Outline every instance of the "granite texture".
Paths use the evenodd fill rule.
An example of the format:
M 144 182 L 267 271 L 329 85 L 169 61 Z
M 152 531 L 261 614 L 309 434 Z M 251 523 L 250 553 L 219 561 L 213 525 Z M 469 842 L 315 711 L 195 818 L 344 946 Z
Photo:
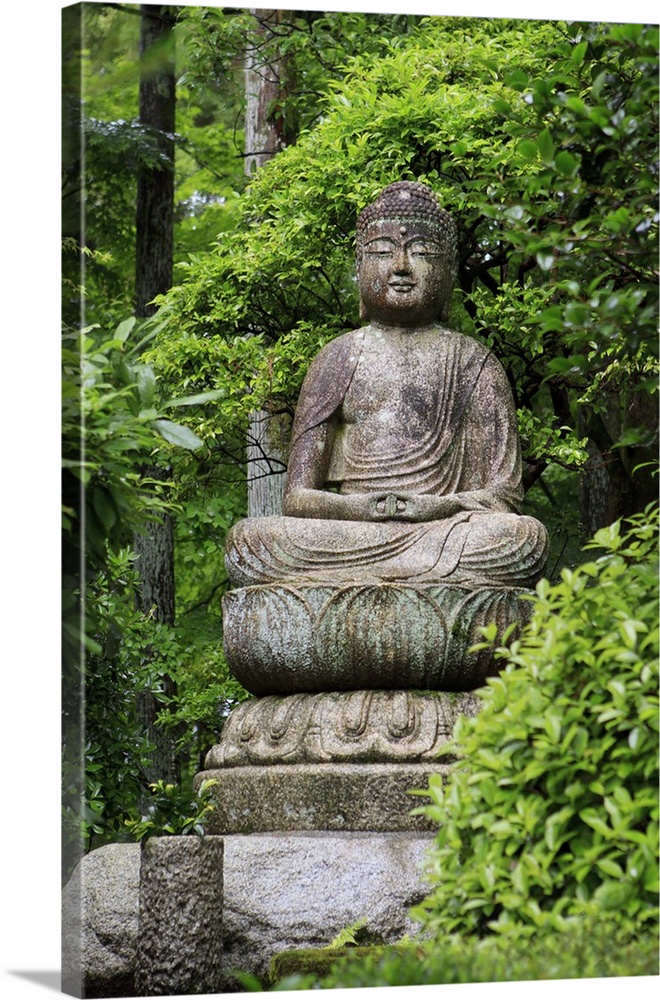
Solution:
M 138 931 L 138 907 L 140 872 L 140 849 L 138 844 L 110 844 L 91 852 L 77 866 L 62 892 L 62 991 L 79 998 L 135 997 L 135 977 Z
M 371 940 L 392 943 L 415 930 L 407 911 L 427 895 L 424 879 L 425 856 L 433 839 L 427 834 L 397 833 L 292 833 L 226 837 L 225 941 L 225 974 L 229 980 L 231 968 L 249 970 L 265 982 L 271 957 L 288 948 L 325 947 L 345 928 L 364 920 L 364 931 Z
M 137 954 L 136 989 L 139 996 L 167 996 L 220 992 L 222 985 L 222 944 L 223 840 L 218 837 L 169 837 L 152 837 L 142 843 L 139 894 L 139 933 Z

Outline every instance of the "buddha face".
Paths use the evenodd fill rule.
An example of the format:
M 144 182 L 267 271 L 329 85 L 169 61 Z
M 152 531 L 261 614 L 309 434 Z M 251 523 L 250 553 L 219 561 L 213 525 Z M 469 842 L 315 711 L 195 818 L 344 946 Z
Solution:
M 445 251 L 431 228 L 423 222 L 412 219 L 404 222 L 393 220 L 378 220 L 370 224 L 363 241 L 358 266 L 358 277 L 361 300 L 361 315 L 363 320 L 374 320 L 386 325 L 417 326 L 430 323 L 444 315 L 451 289 L 451 281 Z

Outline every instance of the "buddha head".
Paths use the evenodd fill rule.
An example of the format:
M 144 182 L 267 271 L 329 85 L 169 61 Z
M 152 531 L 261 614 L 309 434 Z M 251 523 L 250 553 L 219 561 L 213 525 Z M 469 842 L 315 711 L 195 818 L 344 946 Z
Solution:
M 457 229 L 452 216 L 442 208 L 433 192 L 426 186 L 418 182 L 402 181 L 389 185 L 358 215 L 356 236 L 357 264 L 361 320 L 397 326 L 421 326 L 438 320 L 447 321 L 451 295 L 457 272 Z

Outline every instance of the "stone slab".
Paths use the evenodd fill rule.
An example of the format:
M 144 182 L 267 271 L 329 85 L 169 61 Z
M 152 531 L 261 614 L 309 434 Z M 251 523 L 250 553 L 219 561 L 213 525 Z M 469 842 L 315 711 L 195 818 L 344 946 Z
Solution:
M 247 971 L 264 981 L 272 955 L 286 949 L 327 946 L 343 929 L 365 919 L 364 930 L 372 941 L 393 942 L 415 931 L 407 911 L 427 894 L 424 878 L 425 858 L 434 837 L 427 833 L 269 833 L 224 837 L 224 897 L 217 901 L 218 917 L 222 909 L 223 973 L 220 992 L 233 992 L 239 988 L 230 970 Z M 112 844 L 95 850 L 84 858 L 62 893 L 66 930 L 79 936 L 66 948 L 62 991 L 89 998 L 135 996 L 138 931 L 140 852 L 139 844 Z M 77 928 L 65 915 L 78 916 Z M 82 983 L 82 992 L 67 987 Z
M 416 929 L 407 912 L 427 894 L 423 874 L 427 852 L 432 843 L 432 835 L 408 833 L 277 833 L 225 837 L 226 879 L 224 905 L 224 962 L 227 988 L 231 988 L 230 969 L 248 970 L 265 982 L 271 957 L 284 949 L 325 947 L 345 928 L 365 919 L 364 931 L 373 942 L 393 943 Z
M 102 998 L 134 996 L 138 927 L 138 909 L 140 866 L 140 848 L 138 844 L 109 844 L 86 855 L 73 872 L 62 893 L 62 992 L 73 996 Z
M 433 830 L 435 826 L 425 817 L 411 815 L 411 810 L 428 800 L 411 794 L 411 790 L 428 788 L 429 777 L 433 774 L 449 775 L 450 765 L 426 764 L 311 764 L 234 767 L 203 771 L 195 777 L 196 788 L 206 778 L 217 782 L 214 791 L 217 807 L 210 817 L 207 828 L 210 833 L 221 834 L 287 831 L 362 831 L 381 832 Z

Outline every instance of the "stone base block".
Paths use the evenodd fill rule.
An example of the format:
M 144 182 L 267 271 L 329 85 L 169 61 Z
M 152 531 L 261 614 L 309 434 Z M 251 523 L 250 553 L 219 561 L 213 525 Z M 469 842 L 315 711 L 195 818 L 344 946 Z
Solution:
M 510 626 L 528 621 L 532 605 L 524 598 L 528 591 L 512 588 L 479 588 L 384 583 L 346 586 L 272 584 L 232 590 L 223 600 L 224 650 L 231 671 L 250 693 L 261 695 L 364 689 L 402 689 L 448 691 L 470 691 L 482 685 L 487 677 L 500 670 L 489 649 L 471 653 L 470 648 L 483 639 L 480 628 L 495 622 L 499 636 Z
M 427 853 L 432 844 L 432 835 L 405 833 L 337 833 L 268 834 L 225 837 L 225 976 L 233 968 L 253 972 L 265 985 L 271 959 L 276 953 L 294 948 L 325 948 L 345 928 L 360 922 L 366 939 L 374 943 L 393 943 L 416 929 L 407 912 L 428 894 L 424 873 Z
M 326 947 L 344 928 L 362 921 L 364 934 L 371 942 L 393 943 L 415 929 L 407 911 L 427 894 L 424 870 L 433 835 L 406 833 L 336 833 L 266 834 L 224 837 L 224 888 L 215 908 L 222 920 L 223 968 L 220 990 L 227 993 L 241 988 L 230 973 L 239 969 L 257 976 L 265 984 L 271 958 L 285 949 Z M 63 991 L 88 998 L 135 996 L 138 943 L 140 849 L 139 844 L 113 844 L 95 850 L 83 859 L 63 893 L 64 931 L 74 937 L 63 966 Z
M 232 767 L 201 772 L 195 779 L 196 788 L 203 779 L 214 779 L 217 783 L 214 791 L 218 804 L 208 823 L 208 832 L 216 834 L 239 833 L 243 834 L 274 831 L 423 831 L 435 828 L 426 817 L 411 815 L 411 811 L 428 800 L 411 794 L 412 790 L 427 789 L 430 774 L 448 774 L 451 766 L 427 763 L 421 764 L 315 764 Z
M 97 998 L 135 997 L 139 911 L 140 844 L 108 844 L 86 855 L 74 870 L 62 893 L 62 993 L 76 997 Z

